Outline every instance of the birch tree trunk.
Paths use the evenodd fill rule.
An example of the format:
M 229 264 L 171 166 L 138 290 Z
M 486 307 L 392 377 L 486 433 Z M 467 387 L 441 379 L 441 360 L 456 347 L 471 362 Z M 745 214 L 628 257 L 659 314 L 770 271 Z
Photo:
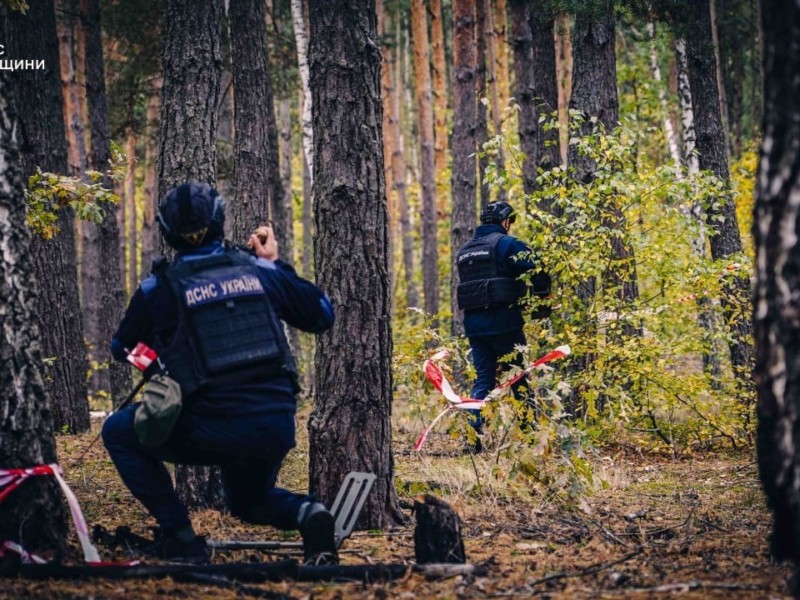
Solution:
M 29 250 L 33 259 L 35 278 L 43 284 L 37 296 L 35 309 L 41 328 L 42 350 L 44 357 L 54 359 L 46 370 L 45 379 L 52 402 L 54 428 L 59 431 L 82 432 L 89 428 L 86 376 L 88 368 L 78 292 L 73 212 L 63 207 L 58 212 L 57 225 L 61 232 L 49 240 L 34 235 Z M 24 70 L 15 72 L 13 84 L 16 88 L 20 157 L 23 176 L 27 179 L 38 167 L 47 172 L 67 174 L 67 158 L 54 4 L 50 0 L 31 4 L 27 14 L 7 13 L 6 50 L 13 58 L 45 60 L 45 70 Z
M 309 178 L 312 188 L 314 180 L 313 173 L 314 157 L 312 111 L 313 102 L 309 85 L 308 46 L 308 38 L 305 24 L 303 0 L 291 0 L 291 11 L 298 57 L 298 66 L 304 98 L 302 105 L 301 118 L 303 147 L 306 163 L 309 173 Z
M 0 464 L 5 468 L 24 468 L 57 462 L 53 433 L 52 406 L 49 393 L 43 379 L 40 337 L 35 311 L 36 299 L 36 278 L 30 252 L 32 238 L 26 223 L 26 204 L 24 198 L 24 176 L 20 163 L 15 93 L 19 83 L 9 71 L 0 71 L 0 350 Z M 0 539 L 21 543 L 29 551 L 37 553 L 53 551 L 59 556 L 64 550 L 67 528 L 66 515 L 54 477 L 34 477 L 12 493 L 0 505 Z M 9 13 L 1 13 L 7 25 Z
M 434 137 L 431 80 L 429 62 L 429 49 L 425 0 L 412 0 L 411 5 L 414 73 L 414 88 L 418 118 L 420 157 L 422 217 L 422 254 L 423 286 L 426 315 L 435 315 L 439 310 L 439 286 L 436 197 L 434 169 Z
M 677 134 L 674 129 L 669 113 L 665 87 L 662 82 L 658 53 L 656 48 L 655 27 L 654 22 L 647 22 L 646 27 L 650 41 L 650 67 L 652 76 L 656 86 L 660 105 L 663 113 L 663 124 L 669 152 L 671 159 L 676 166 L 681 165 L 681 158 Z
M 309 486 L 329 506 L 342 480 L 350 470 L 373 472 L 377 478 L 358 523 L 362 527 L 383 528 L 402 519 L 394 486 L 390 420 L 392 389 L 391 360 L 392 347 L 388 258 L 388 222 L 382 154 L 382 116 L 380 92 L 380 58 L 374 0 L 332 0 L 310 3 L 310 31 L 309 66 L 313 102 L 316 191 L 314 195 L 316 231 L 314 246 L 317 282 L 331 297 L 337 317 L 332 329 L 317 338 L 315 406 L 309 422 Z
M 476 164 L 475 155 L 477 111 L 478 103 L 475 84 L 476 68 L 476 56 L 475 37 L 476 15 L 474 4 L 469 0 L 453 0 L 454 59 L 453 78 L 454 113 L 452 148 L 453 160 L 451 236 L 451 305 L 453 317 L 451 327 L 453 335 L 464 335 L 463 314 L 457 307 L 457 292 L 459 277 L 455 262 L 458 251 L 474 234 L 476 221 Z
M 222 65 L 220 42 L 222 35 L 223 6 L 219 0 L 167 0 L 165 7 L 164 33 L 165 45 L 162 55 L 163 85 L 159 146 L 158 179 L 159 197 L 164 197 L 169 190 L 188 181 L 214 184 L 216 179 L 216 157 L 217 105 Z M 220 508 L 224 506 L 220 473 L 217 468 L 176 466 L 176 490 L 183 501 L 190 507 L 206 506 Z
M 800 201 L 800 154 L 797 143 L 800 138 L 800 112 L 797 100 L 800 95 L 800 53 L 796 42 L 800 37 L 800 6 L 789 0 L 762 3 L 764 46 L 764 101 L 763 137 L 757 181 L 755 214 L 756 284 L 754 310 L 756 352 L 754 373 L 758 398 L 758 426 L 757 445 L 760 476 L 773 517 L 771 551 L 776 560 L 794 560 L 796 578 L 800 561 L 800 463 L 798 416 L 800 412 L 800 328 L 797 320 L 800 256 L 798 242 L 798 225 Z M 798 595 L 798 582 L 795 578 L 794 596 Z
M 99 379 L 98 389 L 110 389 L 112 400 L 116 405 L 129 392 L 131 384 L 131 374 L 129 365 L 111 360 L 108 349 L 112 337 L 124 312 L 125 300 L 122 260 L 123 255 L 120 247 L 121 237 L 115 207 L 108 206 L 105 212 L 102 222 L 96 225 L 88 222 L 83 224 L 83 285 L 85 335 L 90 346 L 104 362 L 108 361 L 107 379 Z M 108 127 L 108 110 L 106 93 L 99 0 L 81 0 L 80 5 L 85 52 L 86 94 L 91 127 L 91 150 L 89 161 L 91 168 L 102 172 L 108 170 L 111 156 L 110 151 Z M 104 178 L 103 183 L 108 190 L 114 188 L 114 182 L 109 178 Z

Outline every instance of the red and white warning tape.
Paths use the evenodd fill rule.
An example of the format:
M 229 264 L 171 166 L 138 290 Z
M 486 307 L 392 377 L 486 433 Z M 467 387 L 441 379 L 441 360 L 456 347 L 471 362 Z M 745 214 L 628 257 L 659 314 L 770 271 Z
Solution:
M 130 565 L 136 563 L 110 563 L 102 561 L 96 548 L 91 542 L 88 528 L 77 498 L 63 478 L 61 467 L 55 463 L 27 468 L 9 469 L 0 469 L 0 503 L 26 480 L 35 476 L 54 476 L 66 498 L 84 556 L 85 562 L 91 566 L 102 566 L 111 564 L 122 565 Z M 16 543 L 4 540 L 0 545 L 0 555 L 6 550 L 19 554 L 24 562 L 45 563 L 44 559 L 29 553 Z
M 426 376 L 436 389 L 442 393 L 449 403 L 448 407 L 439 413 L 426 429 L 421 433 L 414 446 L 414 451 L 419 451 L 424 444 L 431 430 L 446 414 L 453 410 L 478 410 L 501 395 L 503 391 L 519 381 L 534 369 L 554 360 L 568 356 L 571 351 L 568 345 L 562 345 L 536 360 L 526 369 L 507 381 L 499 385 L 490 392 L 485 399 L 480 400 L 468 397 L 460 396 L 454 392 L 451 385 L 444 375 L 437 361 L 445 359 L 448 355 L 448 351 L 444 350 L 437 352 L 424 362 L 423 369 Z

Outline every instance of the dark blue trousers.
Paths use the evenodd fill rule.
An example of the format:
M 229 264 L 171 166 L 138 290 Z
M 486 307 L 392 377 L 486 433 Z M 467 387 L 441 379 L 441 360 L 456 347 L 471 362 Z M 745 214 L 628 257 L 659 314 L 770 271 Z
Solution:
M 178 529 L 190 523 L 187 510 L 177 497 L 170 475 L 162 461 L 194 465 L 217 465 L 221 467 L 227 504 L 232 514 L 244 521 L 257 524 L 267 524 L 285 530 L 296 529 L 299 507 L 311 497 L 293 493 L 275 486 L 281 464 L 288 451 L 295 446 L 294 412 L 227 417 L 199 415 L 187 410 L 181 415 L 169 440 L 164 446 L 153 449 L 142 446 L 134 430 L 135 405 L 110 416 L 105 423 L 102 432 L 104 443 L 124 483 L 164 529 Z
M 515 345 L 526 345 L 524 333 L 520 330 L 504 334 L 481 336 L 470 336 L 468 339 L 471 347 L 472 359 L 476 372 L 476 379 L 472 388 L 471 397 L 477 399 L 484 399 L 491 390 L 495 388 L 498 382 L 498 373 L 508 369 L 512 365 L 525 369 L 524 358 L 520 352 L 514 352 Z M 483 419 L 479 410 L 472 410 L 471 424 L 478 433 L 482 431 Z M 513 394 L 519 399 L 519 388 L 527 384 L 526 377 L 512 386 Z M 509 362 L 500 362 L 501 358 L 513 352 L 513 356 Z

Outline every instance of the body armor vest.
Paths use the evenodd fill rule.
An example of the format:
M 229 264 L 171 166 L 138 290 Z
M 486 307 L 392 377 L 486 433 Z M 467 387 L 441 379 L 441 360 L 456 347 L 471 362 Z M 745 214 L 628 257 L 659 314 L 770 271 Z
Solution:
M 460 249 L 456 259 L 460 282 L 457 289 L 458 308 L 462 310 L 485 309 L 493 306 L 514 304 L 524 293 L 523 284 L 500 270 L 496 256 L 497 246 L 504 234 L 492 233 L 486 236 L 472 239 Z
M 251 257 L 243 252 L 230 250 L 189 261 L 178 261 L 163 267 L 160 274 L 171 288 L 177 304 L 178 325 L 170 341 L 165 341 L 161 356 L 171 377 L 177 380 L 185 397 L 199 390 L 213 385 L 251 380 L 263 380 L 280 375 L 289 375 L 296 387 L 296 370 L 281 327 Z

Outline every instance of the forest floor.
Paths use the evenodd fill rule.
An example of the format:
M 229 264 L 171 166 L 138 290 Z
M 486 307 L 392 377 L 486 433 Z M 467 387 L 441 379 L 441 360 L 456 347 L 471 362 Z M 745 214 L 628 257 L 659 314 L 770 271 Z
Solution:
M 396 442 L 396 472 L 399 490 L 429 489 L 452 504 L 463 520 L 468 562 L 487 565 L 489 576 L 476 578 L 460 576 L 431 581 L 416 573 L 391 583 L 284 583 L 249 585 L 299 599 L 399 598 L 403 599 L 508 597 L 513 598 L 664 598 L 677 596 L 691 598 L 788 598 L 790 567 L 772 564 L 768 555 L 769 516 L 759 484 L 755 459 L 751 454 L 699 454 L 675 460 L 613 447 L 599 450 L 592 462 L 607 484 L 588 497 L 582 510 L 565 510 L 543 499 L 526 501 L 498 491 L 475 492 L 477 470 L 469 457 L 457 452 L 457 442 L 440 435 L 432 438 L 428 453 L 411 454 L 407 441 Z M 226 598 L 245 597 L 233 590 L 207 585 L 178 583 L 168 578 L 149 580 L 94 580 L 85 582 L 2 580 L 0 598 Z M 66 478 L 79 498 L 89 525 L 101 524 L 111 531 L 120 525 L 129 525 L 135 533 L 146 534 L 152 522 L 122 484 L 100 442 L 95 445 L 80 468 L 66 469 Z M 413 516 L 408 509 L 409 525 L 389 531 L 357 532 L 342 545 L 342 564 L 413 562 Z M 215 539 L 278 539 L 278 532 L 266 527 L 249 527 L 217 511 L 205 510 L 193 514 L 196 531 Z M 280 484 L 295 490 L 306 488 L 306 442 L 301 438 L 282 471 Z M 101 423 L 96 421 L 90 434 L 58 437 L 60 464 L 68 466 L 92 440 Z M 214 557 L 214 562 L 237 560 L 278 560 L 281 556 L 256 555 L 251 550 Z M 490 469 L 494 456 L 490 452 L 475 457 L 476 464 Z M 80 563 L 80 552 L 72 534 L 71 541 L 74 563 Z M 414 498 L 401 492 L 401 500 L 409 507 Z M 100 547 L 103 558 L 110 558 L 108 551 Z

